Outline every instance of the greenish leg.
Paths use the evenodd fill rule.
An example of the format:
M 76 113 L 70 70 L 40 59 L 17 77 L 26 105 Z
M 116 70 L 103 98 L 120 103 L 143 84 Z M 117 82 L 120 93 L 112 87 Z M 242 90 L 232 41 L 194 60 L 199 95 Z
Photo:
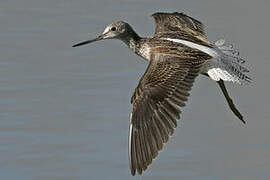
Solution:
M 223 93 L 223 94 L 225 97 L 229 106 L 232 111 L 242 122 L 242 123 L 246 124 L 246 122 L 244 120 L 242 115 L 239 111 L 235 106 L 231 98 L 230 97 L 226 88 L 223 80 L 219 80 L 221 81 L 217 81 L 217 82 Z

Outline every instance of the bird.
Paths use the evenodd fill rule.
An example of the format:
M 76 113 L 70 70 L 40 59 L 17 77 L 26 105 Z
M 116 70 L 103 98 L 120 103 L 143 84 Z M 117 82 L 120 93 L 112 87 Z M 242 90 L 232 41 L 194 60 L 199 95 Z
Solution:
M 133 176 L 137 174 L 140 175 L 147 170 L 174 132 L 183 109 L 187 101 L 195 79 L 199 74 L 204 75 L 217 82 L 231 110 L 241 121 L 244 125 L 246 123 L 242 115 L 235 106 L 227 91 L 224 81 L 229 81 L 240 84 L 250 83 L 252 80 L 248 74 L 249 70 L 244 66 L 245 60 L 239 55 L 239 51 L 234 48 L 231 44 L 227 44 L 224 39 L 220 39 L 214 42 L 210 42 L 206 37 L 204 25 L 198 20 L 183 13 L 175 12 L 158 12 L 151 15 L 154 19 L 155 23 L 155 32 L 153 36 L 144 38 L 138 35 L 129 24 L 123 21 L 119 21 L 109 24 L 101 34 L 95 38 L 73 45 L 75 47 L 85 45 L 97 41 L 108 39 L 118 39 L 125 43 L 132 51 L 145 60 L 149 62 L 146 70 L 134 92 L 131 98 L 132 110 L 130 117 L 129 137 L 128 142 L 130 171 Z

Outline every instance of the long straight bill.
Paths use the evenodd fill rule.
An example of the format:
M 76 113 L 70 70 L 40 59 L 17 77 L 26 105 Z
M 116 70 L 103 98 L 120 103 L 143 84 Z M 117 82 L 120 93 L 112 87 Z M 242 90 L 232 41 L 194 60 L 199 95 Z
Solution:
M 91 43 L 97 41 L 104 39 L 103 38 L 103 36 L 98 36 L 97 38 L 85 41 L 74 45 L 71 47 L 76 47 Z

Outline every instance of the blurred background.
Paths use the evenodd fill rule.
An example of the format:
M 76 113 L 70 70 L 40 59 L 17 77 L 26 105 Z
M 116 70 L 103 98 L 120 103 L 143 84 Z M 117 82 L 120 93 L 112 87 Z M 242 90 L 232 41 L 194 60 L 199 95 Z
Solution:
M 130 176 L 128 160 L 128 138 L 129 116 L 131 110 L 130 99 L 134 89 L 147 66 L 146 62 L 134 54 L 122 43 L 116 40 L 108 40 L 78 48 L 72 48 L 73 44 L 94 37 L 113 21 L 122 20 L 129 22 L 141 36 L 151 36 L 154 31 L 154 22 L 150 15 L 158 11 L 172 12 L 176 11 L 183 12 L 201 21 L 206 25 L 207 35 L 212 42 L 222 37 L 236 45 L 243 57 L 248 59 L 247 65 L 255 81 L 252 85 L 243 86 L 227 83 L 229 92 L 248 123 L 244 127 L 229 109 L 216 83 L 201 76 L 196 81 L 187 106 L 183 109 L 183 115 L 175 134 L 153 164 L 143 176 L 144 180 L 217 180 L 270 180 L 270 98 L 269 94 L 270 60 L 269 50 L 270 32 L 269 14 L 270 1 L 264 0 L 206 0 L 202 1 L 194 0 L 185 1 L 173 0 L 117 0 L 111 1 L 97 0 L 3 0 L 0 3 L 0 126 L 0 168 L 1 180 L 63 180 L 112 179 L 123 180 L 140 178 Z

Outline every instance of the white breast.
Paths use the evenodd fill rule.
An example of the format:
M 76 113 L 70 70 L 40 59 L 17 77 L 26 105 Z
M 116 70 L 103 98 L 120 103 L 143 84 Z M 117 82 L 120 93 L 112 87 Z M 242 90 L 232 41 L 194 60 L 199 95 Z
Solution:
M 144 43 L 137 53 L 138 55 L 143 57 L 145 59 L 149 61 L 150 61 L 150 60 L 151 56 L 150 58 L 151 52 L 150 53 L 151 49 L 147 44 L 148 43 Z

